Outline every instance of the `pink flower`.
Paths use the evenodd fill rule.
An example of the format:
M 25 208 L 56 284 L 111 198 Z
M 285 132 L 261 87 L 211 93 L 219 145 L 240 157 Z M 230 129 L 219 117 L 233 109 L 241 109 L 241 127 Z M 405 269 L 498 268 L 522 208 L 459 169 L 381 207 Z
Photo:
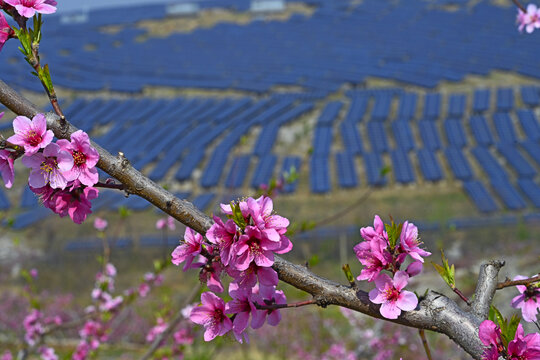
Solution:
M 0 150 L 0 173 L 5 184 L 5 188 L 11 188 L 13 184 L 14 178 L 14 160 L 11 152 L 4 150 Z
M 524 336 L 524 332 L 522 324 L 518 324 L 518 327 L 515 336 L 514 340 L 510 341 L 508 345 L 508 359 L 517 360 L 536 360 L 540 359 L 540 334 L 537 333 Z
M 187 227 L 185 231 L 184 239 L 184 243 L 175 248 L 172 254 L 172 263 L 177 266 L 181 263 L 185 261 L 186 262 L 184 266 L 183 271 L 185 271 L 191 267 L 192 261 L 202 252 L 202 247 L 203 237 L 199 234 L 192 230 L 191 228 Z
M 226 267 L 229 263 L 231 258 L 231 248 L 237 237 L 236 235 L 237 231 L 236 225 L 232 219 L 230 219 L 225 223 L 218 217 L 214 215 L 214 223 L 207 232 L 206 235 L 209 241 L 217 246 L 220 252 L 221 261 Z
M 275 250 L 280 244 L 262 237 L 262 233 L 256 227 L 248 226 L 245 234 L 240 236 L 238 241 L 235 245 L 234 251 L 237 256 L 234 260 L 234 267 L 238 270 L 242 271 L 247 269 L 252 262 L 261 267 L 269 267 L 273 265 L 274 261 L 274 254 L 272 250 Z
M 107 220 L 104 219 L 99 217 L 96 217 L 94 221 L 94 228 L 99 231 L 103 231 L 107 228 L 108 224 Z
M 75 223 L 80 224 L 85 220 L 88 214 L 92 213 L 90 200 L 97 198 L 99 191 L 98 189 L 91 187 L 81 188 L 74 185 L 69 191 L 67 190 L 58 191 L 50 197 L 54 202 L 53 206 L 50 208 L 61 217 L 68 215 Z
M 44 346 L 40 347 L 38 351 L 40 355 L 42 360 L 58 360 L 58 357 L 55 353 L 54 349 L 47 347 Z
M 161 230 L 165 228 L 166 227 L 171 231 L 176 229 L 176 226 L 174 222 L 174 218 L 173 218 L 170 216 L 169 216 L 165 219 L 159 219 L 156 223 L 156 229 Z
M 162 318 L 157 318 L 157 325 L 156 325 L 152 328 L 151 328 L 146 337 L 146 341 L 149 342 L 153 342 L 157 337 L 157 336 L 161 334 L 167 329 L 168 325 Z
M 489 320 L 485 320 L 480 324 L 479 329 L 479 337 L 481 341 L 486 347 L 483 354 L 483 360 L 498 360 L 500 352 L 504 350 L 504 347 L 502 341 L 502 336 L 500 328 L 493 322 Z
M 139 285 L 138 292 L 140 297 L 146 297 L 150 291 L 150 287 L 147 283 L 143 283 Z
M 379 275 L 382 270 L 387 269 L 392 262 L 392 255 L 387 250 L 388 242 L 380 237 L 374 236 L 368 241 L 364 241 L 356 245 L 353 249 L 359 262 L 364 266 L 360 274 L 357 278 L 359 280 L 366 280 L 370 282 L 374 280 Z
M 6 140 L 10 143 L 24 147 L 26 156 L 30 156 L 36 153 L 39 149 L 44 148 L 51 143 L 54 135 L 52 131 L 46 129 L 46 117 L 42 114 L 37 114 L 31 120 L 24 116 L 17 116 L 13 122 L 13 126 L 15 134 Z
M 10 351 L 5 351 L 0 358 L 0 360 L 13 360 L 13 357 Z
M 193 309 L 190 316 L 190 320 L 195 323 L 205 326 L 204 341 L 212 341 L 216 336 L 222 336 L 232 329 L 232 321 L 225 314 L 225 304 L 223 300 L 210 292 L 205 292 L 201 294 L 202 305 Z
M 9 38 L 13 35 L 13 31 L 10 27 L 2 12 L 0 12 L 0 51 Z M 0 113 L 0 118 L 2 117 L 3 113 Z
M 376 304 L 382 304 L 380 308 L 380 312 L 383 317 L 390 319 L 397 319 L 402 310 L 405 311 L 410 311 L 415 309 L 418 303 L 418 299 L 414 293 L 402 289 L 408 284 L 409 275 L 403 271 L 399 271 L 395 273 L 393 281 L 387 274 L 379 274 L 375 279 L 376 288 L 370 291 L 369 296 L 370 300 Z
M 229 286 L 229 294 L 233 300 L 228 303 L 226 313 L 229 314 L 235 314 L 233 322 L 233 331 L 237 339 L 242 342 L 241 334 L 248 328 L 250 315 L 256 311 L 256 309 L 251 299 L 251 289 L 241 288 L 236 283 L 231 283 Z
M 56 1 L 46 0 L 4 0 L 4 2 L 16 8 L 19 14 L 24 17 L 29 18 L 33 17 L 35 13 L 50 14 L 56 12 L 56 7 L 52 4 Z
M 70 170 L 63 173 L 64 177 L 69 181 L 78 180 L 84 185 L 89 186 L 95 185 L 99 180 L 99 175 L 95 166 L 99 160 L 99 154 L 96 149 L 91 146 L 89 137 L 84 131 L 78 130 L 71 135 L 71 143 L 63 139 L 57 141 L 57 144 L 64 150 L 70 153 L 74 160 L 74 165 Z
M 174 343 L 178 345 L 190 345 L 193 343 L 194 339 L 188 329 L 181 328 L 173 334 Z
M 244 288 L 252 288 L 258 281 L 261 285 L 268 286 L 277 286 L 279 281 L 278 277 L 277 272 L 270 267 L 264 267 L 258 266 L 252 262 L 246 270 L 240 271 L 230 267 L 226 268 L 228 275 L 232 277 L 239 287 Z
M 410 255 L 413 259 L 419 261 L 423 263 L 424 259 L 422 257 L 430 256 L 432 254 L 424 250 L 419 247 L 420 243 L 421 244 L 418 238 L 418 230 L 416 226 L 412 223 L 406 221 L 403 225 L 400 237 L 400 249 L 403 253 L 398 257 L 398 261 L 401 263 L 405 260 L 406 254 Z
M 211 261 L 208 263 L 208 259 L 203 257 L 207 262 L 202 268 L 199 275 L 199 279 L 201 283 L 205 283 L 210 290 L 219 293 L 223 292 L 224 288 L 220 278 L 223 270 L 223 265 L 218 261 Z
M 45 148 L 43 153 L 36 153 L 32 155 L 23 157 L 22 162 L 25 166 L 31 168 L 32 170 L 29 177 L 29 186 L 36 188 L 41 188 L 48 184 L 54 189 L 65 189 L 68 183 L 66 179 L 63 175 L 63 172 L 70 170 L 73 166 L 73 158 L 68 152 L 61 150 L 60 146 L 54 143 L 50 143 Z
M 282 290 L 276 291 L 275 287 L 259 286 L 258 292 L 253 295 L 253 301 L 261 305 L 287 304 L 287 301 L 285 295 Z M 256 310 L 253 316 L 251 325 L 253 329 L 257 329 L 263 326 L 263 325 L 266 320 L 269 325 L 274 326 L 278 325 L 281 319 L 281 315 L 279 309 L 273 309 L 271 310 Z
M 34 268 L 30 270 L 29 273 L 31 277 L 35 279 L 36 277 L 37 279 L 38 274 L 38 270 Z
M 523 13 L 519 8 L 518 10 L 517 21 L 519 25 L 518 27 L 519 31 L 523 31 L 523 28 L 525 28 L 527 33 L 532 33 L 536 28 L 540 28 L 540 8 L 539 10 L 535 4 L 529 4 L 526 13 Z
M 521 294 L 513 298 L 511 302 L 512 307 L 519 309 L 521 309 L 522 313 L 523 319 L 528 322 L 535 322 L 537 317 L 538 310 L 540 309 L 540 288 L 531 285 L 528 290 L 527 286 L 521 285 L 516 286 L 518 290 Z M 524 276 L 519 275 L 514 278 L 514 280 L 521 280 L 528 278 Z

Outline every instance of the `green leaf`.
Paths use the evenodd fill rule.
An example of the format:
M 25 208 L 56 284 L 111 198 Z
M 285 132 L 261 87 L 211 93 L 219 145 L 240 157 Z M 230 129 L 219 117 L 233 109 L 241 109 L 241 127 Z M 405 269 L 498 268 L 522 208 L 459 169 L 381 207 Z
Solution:
M 515 338 L 516 331 L 521 320 L 520 316 L 514 314 L 511 318 L 506 329 L 506 336 L 509 342 Z
M 391 172 L 391 167 L 387 165 L 382 168 L 381 168 L 380 172 L 380 176 L 381 178 L 385 176 L 386 175 Z
M 436 270 L 447 284 L 453 289 L 455 288 L 455 269 L 454 265 L 450 266 L 449 265 L 448 260 L 445 256 L 443 251 L 441 248 L 441 259 L 443 264 L 442 266 L 433 262 L 431 262 L 434 267 Z
M 319 259 L 318 255 L 315 254 L 309 259 L 308 264 L 309 267 L 314 267 L 320 263 L 320 259 Z
M 118 209 L 118 212 L 121 218 L 126 218 L 130 216 L 131 214 L 131 210 L 124 206 L 120 206 Z
M 394 249 L 396 246 L 402 230 L 402 224 L 397 225 L 393 220 L 391 220 L 391 224 L 385 224 L 385 226 L 388 236 L 391 249 Z
M 51 78 L 49 68 L 47 63 L 43 68 L 40 69 L 40 78 L 47 88 L 50 93 L 54 92 L 54 89 L 53 84 Z
M 243 231 L 247 225 L 246 221 L 241 211 L 240 206 L 240 205 L 233 202 L 231 202 L 231 207 L 233 214 L 233 220 L 237 226 L 239 226 L 241 229 Z

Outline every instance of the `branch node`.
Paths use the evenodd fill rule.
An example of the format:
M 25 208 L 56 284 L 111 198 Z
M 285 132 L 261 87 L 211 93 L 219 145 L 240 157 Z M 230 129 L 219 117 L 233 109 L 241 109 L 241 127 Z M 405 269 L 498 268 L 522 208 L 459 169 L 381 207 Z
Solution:
M 126 158 L 124 153 L 122 152 L 118 152 L 118 158 L 119 158 L 121 162 L 121 166 L 123 169 L 127 168 L 127 167 L 130 163 L 128 159 Z

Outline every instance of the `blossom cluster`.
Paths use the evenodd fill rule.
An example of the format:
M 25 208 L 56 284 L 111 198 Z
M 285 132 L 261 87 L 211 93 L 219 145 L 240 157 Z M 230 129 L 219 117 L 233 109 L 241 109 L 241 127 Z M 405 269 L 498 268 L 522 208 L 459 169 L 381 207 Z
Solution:
M 31 347 L 38 345 L 41 341 L 42 336 L 44 335 L 46 326 L 51 324 L 60 325 L 62 322 L 59 316 L 44 318 L 42 313 L 36 309 L 32 309 L 30 313 L 24 318 L 23 325 L 25 332 L 24 339 L 27 344 Z M 43 360 L 57 360 L 58 358 L 53 349 L 46 346 L 39 346 L 37 350 Z
M 422 271 L 424 257 L 432 254 L 420 248 L 421 243 L 418 238 L 418 228 L 412 223 L 406 222 L 401 225 L 392 224 L 386 226 L 377 214 L 374 220 L 374 226 L 361 228 L 360 232 L 364 241 L 356 245 L 354 249 L 357 258 L 364 267 L 357 279 L 375 283 L 376 288 L 370 291 L 369 298 L 374 304 L 381 304 L 380 313 L 384 318 L 395 319 L 400 315 L 402 310 L 407 311 L 413 310 L 418 305 L 418 299 L 414 293 L 404 290 L 409 281 L 410 277 L 417 275 Z M 402 266 L 409 257 L 412 261 L 405 270 L 401 270 Z M 392 277 L 381 271 L 387 271 L 391 273 Z
M 518 285 L 517 288 L 520 294 L 512 299 L 511 303 L 512 307 L 516 308 L 521 309 L 523 319 L 528 322 L 535 322 L 537 318 L 537 315 L 540 309 L 540 282 L 535 284 L 531 284 L 528 286 L 522 285 Z M 523 280 L 528 278 L 524 276 L 519 275 L 514 278 L 514 280 Z
M 540 10 L 537 6 L 533 4 L 529 4 L 527 7 L 525 12 L 518 8 L 517 20 L 518 26 L 519 31 L 522 32 L 524 28 L 527 33 L 532 33 L 535 29 L 540 28 Z
M 522 325 L 518 324 L 513 340 L 505 342 L 501 330 L 492 320 L 485 320 L 480 324 L 479 331 L 479 338 L 485 346 L 482 360 L 498 360 L 501 355 L 506 359 L 532 360 L 536 360 L 540 359 L 540 333 L 524 335 L 524 331 Z
M 39 196 L 43 205 L 62 217 L 69 215 L 72 220 L 78 224 L 82 223 L 91 212 L 91 201 L 97 197 L 99 192 L 94 186 L 100 180 L 96 167 L 99 157 L 97 150 L 92 147 L 88 136 L 84 131 L 78 130 L 71 135 L 71 141 L 63 139 L 53 142 L 53 134 L 51 130 L 47 130 L 46 117 L 42 114 L 37 114 L 31 120 L 24 116 L 19 116 L 14 119 L 13 126 L 15 134 L 7 139 L 8 143 L 14 146 L 14 150 L 0 150 L 0 171 L 6 187 L 11 188 L 14 178 L 14 160 L 20 156 L 24 148 L 24 155 L 21 161 L 26 167 L 31 168 L 28 180 L 30 189 Z
M 200 269 L 200 281 L 205 283 L 210 291 L 201 295 L 202 306 L 193 309 L 190 317 L 192 321 L 205 327 L 204 339 L 208 341 L 232 331 L 238 342 L 248 340 L 246 332 L 251 318 L 251 327 L 257 329 L 266 322 L 274 327 L 282 319 L 278 309 L 271 307 L 277 304 L 286 304 L 286 298 L 283 292 L 275 289 L 278 283 L 277 273 L 272 268 L 274 261 L 274 254 L 282 254 L 292 250 L 292 243 L 285 235 L 289 222 L 286 218 L 273 213 L 273 203 L 271 198 L 262 196 L 257 199 L 251 198 L 228 205 L 221 204 L 222 211 L 229 218 L 225 221 L 214 215 L 214 223 L 206 234 L 208 242 L 204 242 L 203 237 L 189 228 L 185 231 L 184 242 L 172 252 L 172 262 L 176 265 L 184 264 L 183 271 L 193 268 Z M 228 292 L 232 300 L 227 303 L 213 293 L 223 293 L 224 288 L 220 278 L 224 272 L 233 279 L 229 286 Z

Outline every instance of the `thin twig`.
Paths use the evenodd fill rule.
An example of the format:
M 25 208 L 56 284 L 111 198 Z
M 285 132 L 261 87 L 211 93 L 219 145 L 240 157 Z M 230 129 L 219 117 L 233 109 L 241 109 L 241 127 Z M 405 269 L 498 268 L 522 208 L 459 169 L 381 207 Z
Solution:
M 306 301 L 288 304 L 279 304 L 265 305 L 261 305 L 255 302 L 254 304 L 257 309 L 262 310 L 273 310 L 285 308 L 295 308 L 310 305 L 317 304 L 317 301 L 314 299 Z
M 426 355 L 428 360 L 432 360 L 432 358 L 428 342 L 427 341 L 425 334 L 425 330 L 423 329 L 419 329 L 419 334 L 422 340 L 422 341 Z
M 517 0 L 513 0 L 514 4 L 524 13 L 528 12 L 526 10 L 521 3 Z
M 533 277 L 526 279 L 518 280 L 510 281 L 512 280 L 507 280 L 503 282 L 498 283 L 497 286 L 497 290 L 512 286 L 523 285 L 527 286 L 531 284 L 531 283 L 538 282 L 540 281 L 540 272 L 539 274 Z
M 123 184 L 111 183 L 105 183 L 99 182 L 95 184 L 94 187 L 105 188 L 111 189 L 124 190 L 125 188 Z
M 158 335 L 148 350 L 141 358 L 141 360 L 147 360 L 151 358 L 156 351 L 162 344 L 173 332 L 176 327 L 184 317 L 182 313 L 183 308 L 184 308 L 193 302 L 193 300 L 199 292 L 201 285 L 199 284 L 193 288 L 190 294 L 186 298 L 183 303 L 181 307 L 172 321 L 168 325 L 164 332 Z
M 456 287 L 452 288 L 452 289 L 460 298 L 461 299 L 469 306 L 471 306 L 471 303 L 469 299 Z

